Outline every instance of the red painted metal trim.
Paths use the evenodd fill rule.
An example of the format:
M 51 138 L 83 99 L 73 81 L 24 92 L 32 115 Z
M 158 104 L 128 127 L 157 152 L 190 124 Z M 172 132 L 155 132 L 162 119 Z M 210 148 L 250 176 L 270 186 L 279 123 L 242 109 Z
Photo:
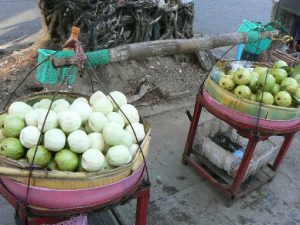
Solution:
M 256 136 L 254 135 L 252 135 L 249 139 L 244 155 L 241 162 L 237 173 L 233 184 L 231 190 L 230 190 L 233 196 L 235 196 L 238 192 L 243 181 L 246 173 L 248 169 L 249 165 L 254 153 L 258 140 Z
M 258 133 L 270 134 L 274 135 L 275 134 L 283 134 L 294 133 L 300 130 L 300 119 L 285 121 L 275 121 L 263 119 L 259 119 L 258 127 L 256 126 L 257 122 L 257 118 L 252 116 L 247 115 L 236 111 L 222 105 L 215 100 L 203 89 L 203 95 L 199 95 L 199 97 L 203 107 L 204 107 L 211 113 L 230 124 L 231 126 L 245 130 L 254 131 Z
M 196 96 L 196 99 L 194 111 L 191 124 L 187 138 L 187 139 L 184 151 L 182 158 L 182 162 L 186 165 L 185 156 L 189 156 L 191 153 L 192 147 L 194 140 L 196 132 L 198 125 L 201 112 L 202 108 L 199 96 Z
M 237 133 L 241 136 L 248 139 L 252 137 L 251 136 L 254 134 L 252 132 L 241 130 L 237 130 Z M 258 139 L 259 141 L 263 141 L 268 140 L 269 137 L 273 135 L 267 134 L 269 135 L 262 134 L 258 134 Z
M 255 185 L 248 187 L 245 191 L 241 191 L 236 194 L 235 197 L 240 197 L 244 196 L 249 193 L 253 191 L 262 186 L 268 182 L 271 181 L 275 174 L 274 172 L 274 174 L 267 179 L 266 179 L 258 184 L 259 185 Z
M 62 216 L 70 216 L 78 214 L 90 212 L 101 209 L 108 208 L 109 208 L 123 200 L 123 199 L 127 199 L 131 197 L 138 189 L 142 181 L 141 179 L 140 181 L 127 192 L 126 195 L 118 196 L 117 196 L 113 199 L 110 200 L 110 201 L 99 204 L 82 207 L 63 209 L 52 209 L 34 208 L 29 206 L 28 210 L 32 215 L 39 216 L 57 217 Z
M 27 202 L 29 205 L 33 205 L 39 207 L 50 209 L 65 209 L 83 207 L 93 205 L 101 204 L 107 202 L 116 197 L 126 195 L 127 192 L 136 185 L 141 178 L 145 167 L 142 165 L 137 171 L 133 173 L 129 176 L 117 182 L 107 185 L 91 188 L 72 190 L 59 190 L 43 188 L 31 186 L 30 189 L 30 194 Z M 10 179 L 5 178 L 0 176 L 0 178 L 4 185 L 9 191 L 13 195 L 20 201 L 23 202 L 25 201 L 26 197 L 27 186 L 26 185 Z
M 8 191 L 0 180 L 0 194 L 17 210 L 19 218 L 24 225 L 38 225 L 48 223 L 57 223 L 67 219 L 72 216 L 78 214 L 101 210 L 110 208 L 115 206 L 124 200 L 128 200 L 136 198 L 138 199 L 139 204 L 137 204 L 137 208 L 139 223 L 136 223 L 136 225 L 146 225 L 147 221 L 147 213 L 149 201 L 150 193 L 150 186 L 142 183 L 144 177 L 141 177 L 141 180 L 125 195 L 117 197 L 108 202 L 104 203 L 100 205 L 94 205 L 86 207 L 67 209 L 51 209 L 35 208 L 31 206 L 26 207 L 23 203 L 20 202 Z
M 136 216 L 136 220 L 135 225 L 147 225 L 148 206 L 149 205 L 150 195 L 150 189 L 148 188 L 145 189 L 140 191 L 138 195 L 140 196 L 137 199 Z
M 281 147 L 279 151 L 272 167 L 272 168 L 275 172 L 279 167 L 284 159 L 290 146 L 292 143 L 293 139 L 295 135 L 295 133 L 287 135 L 286 135 Z

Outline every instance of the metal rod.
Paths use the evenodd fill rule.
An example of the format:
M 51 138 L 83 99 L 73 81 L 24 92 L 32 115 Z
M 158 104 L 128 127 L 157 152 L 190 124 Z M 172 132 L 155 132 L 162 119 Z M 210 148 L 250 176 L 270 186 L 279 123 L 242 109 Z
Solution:
M 187 139 L 184 151 L 182 158 L 182 163 L 187 165 L 186 156 L 190 156 L 195 136 L 198 126 L 200 116 L 202 108 L 201 101 L 200 103 L 199 95 L 196 96 L 196 101 L 194 109 L 194 114 L 193 112 L 192 120 L 187 138 Z
M 241 162 L 240 163 L 239 168 L 238 170 L 233 184 L 231 190 L 232 195 L 235 196 L 238 192 L 242 183 L 246 173 L 249 167 L 249 165 L 254 153 L 254 151 L 258 141 L 258 137 L 256 135 L 252 135 L 249 139 L 244 155 Z

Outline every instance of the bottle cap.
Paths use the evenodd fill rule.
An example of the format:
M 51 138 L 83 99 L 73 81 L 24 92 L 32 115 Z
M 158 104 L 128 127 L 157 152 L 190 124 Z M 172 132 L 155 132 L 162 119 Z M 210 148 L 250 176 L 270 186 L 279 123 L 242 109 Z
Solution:
M 76 27 L 72 27 L 72 28 L 71 32 L 77 34 L 81 33 L 80 32 L 80 28 Z

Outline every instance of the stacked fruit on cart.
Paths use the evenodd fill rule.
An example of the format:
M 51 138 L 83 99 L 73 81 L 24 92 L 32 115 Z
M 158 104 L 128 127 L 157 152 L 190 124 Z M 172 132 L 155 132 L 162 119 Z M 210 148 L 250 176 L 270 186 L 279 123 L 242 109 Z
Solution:
M 71 102 L 64 99 L 58 99 L 52 102 L 50 99 L 43 99 L 31 105 L 18 101 L 13 103 L 9 106 L 8 111 L 0 116 L 0 122 L 1 126 L 0 135 L 0 155 L 31 164 L 34 158 L 34 165 L 39 167 L 48 168 L 52 170 L 71 171 L 84 171 L 91 172 L 102 171 L 121 166 L 128 163 L 132 160 L 139 148 L 138 144 L 144 139 L 145 135 L 144 125 L 140 121 L 140 117 L 137 109 L 132 105 L 127 103 L 127 99 L 125 95 L 118 91 L 112 91 L 109 96 L 104 95 L 101 91 L 97 91 L 88 99 L 80 97 Z
M 241 98 L 263 103 L 269 105 L 275 105 L 285 107 L 297 106 L 300 102 L 300 65 L 296 66 L 293 68 L 289 67 L 285 61 L 279 60 L 274 63 L 272 68 L 260 66 L 249 68 L 240 67 L 235 70 L 228 71 L 226 75 L 224 74 L 219 81 L 219 85 L 228 91 L 232 92 L 237 96 Z

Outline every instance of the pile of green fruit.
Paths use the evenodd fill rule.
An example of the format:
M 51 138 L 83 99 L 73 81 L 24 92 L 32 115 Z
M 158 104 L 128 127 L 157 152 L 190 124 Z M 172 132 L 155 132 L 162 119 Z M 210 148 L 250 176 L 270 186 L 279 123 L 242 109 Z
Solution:
M 297 106 L 300 101 L 300 65 L 296 66 L 293 68 L 289 67 L 285 61 L 279 60 L 274 63 L 272 68 L 259 66 L 252 68 L 246 68 L 240 67 L 237 69 L 228 71 L 226 76 L 225 73 L 219 81 L 219 85 L 228 91 L 233 92 L 237 96 L 241 98 L 263 103 L 269 105 L 275 105 L 285 107 Z
M 12 103 L 5 114 L 0 115 L 0 155 L 15 160 L 19 160 L 29 165 L 32 163 L 36 166 L 52 170 L 69 171 L 78 171 L 93 172 L 104 171 L 130 163 L 135 156 L 139 148 L 138 143 L 141 143 L 145 137 L 145 131 L 144 126 L 141 122 L 138 110 L 132 105 L 128 103 L 125 95 L 118 91 L 113 91 L 107 96 L 100 91 L 97 91 L 87 99 L 83 97 L 79 97 L 72 101 L 68 101 L 62 98 L 51 102 L 50 99 L 44 98 L 32 105 L 18 101 Z

